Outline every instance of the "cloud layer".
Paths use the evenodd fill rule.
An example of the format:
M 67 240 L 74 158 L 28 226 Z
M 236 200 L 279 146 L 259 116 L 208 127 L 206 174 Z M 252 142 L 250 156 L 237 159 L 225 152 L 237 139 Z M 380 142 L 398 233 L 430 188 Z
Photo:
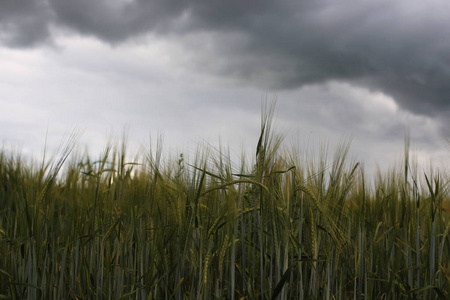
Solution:
M 263 1 L 231 1 L 123 0 L 76 1 L 66 0 L 49 0 L 23 1 L 5 0 L 0 11 L 0 38 L 5 45 L 16 47 L 29 47 L 52 42 L 52 27 L 78 34 L 92 36 L 112 45 L 136 41 L 149 34 L 162 36 L 179 41 L 191 58 L 190 68 L 222 77 L 229 77 L 242 84 L 264 89 L 280 90 L 296 88 L 308 84 L 323 83 L 331 80 L 351 83 L 385 93 L 393 97 L 401 107 L 414 113 L 445 118 L 449 115 L 450 100 L 450 20 L 447 13 L 450 9 L 450 3 L 446 1 L 337 1 Z

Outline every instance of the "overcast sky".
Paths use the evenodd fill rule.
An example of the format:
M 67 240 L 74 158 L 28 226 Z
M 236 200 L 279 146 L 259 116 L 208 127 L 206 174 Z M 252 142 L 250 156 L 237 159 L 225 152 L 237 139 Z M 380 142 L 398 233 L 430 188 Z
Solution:
M 180 151 L 195 151 L 195 145 L 204 140 L 215 145 L 219 140 L 235 152 L 255 146 L 259 137 L 261 100 L 277 98 L 276 124 L 280 132 L 286 132 L 286 145 L 296 141 L 303 147 L 312 147 L 323 140 L 335 145 L 347 136 L 352 138 L 351 155 L 373 171 L 377 162 L 383 169 L 401 157 L 406 129 L 410 131 L 412 145 L 421 161 L 445 159 L 450 153 L 444 141 L 450 134 L 450 4 L 448 0 L 412 1 L 376 0 L 358 1 L 238 0 L 95 0 L 0 0 L 0 138 L 6 147 L 19 148 L 25 153 L 42 154 L 47 131 L 49 148 L 56 147 L 65 135 L 76 127 L 84 130 L 78 144 L 97 155 L 101 152 L 109 135 L 120 137 L 125 129 L 128 133 L 130 145 L 136 149 L 163 132 L 165 149 Z

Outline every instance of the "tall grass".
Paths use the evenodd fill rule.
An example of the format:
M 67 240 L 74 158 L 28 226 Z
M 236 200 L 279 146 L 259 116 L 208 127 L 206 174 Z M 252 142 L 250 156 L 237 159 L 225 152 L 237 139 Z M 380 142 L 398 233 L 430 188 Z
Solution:
M 36 164 L 25 162 L 19 154 L 0 152 L 0 298 L 12 299 L 310 299 L 445 299 L 450 297 L 450 275 L 448 178 L 437 171 L 421 174 L 412 166 L 406 141 L 404 165 L 377 175 L 373 180 L 365 175 L 361 165 L 348 159 L 349 142 L 344 142 L 332 156 L 325 147 L 319 157 L 301 157 L 298 151 L 281 150 L 282 136 L 276 135 L 271 128 L 273 107 L 265 107 L 254 159 L 250 161 L 243 159 L 237 167 L 223 149 L 200 148 L 193 157 L 164 158 L 160 143 L 143 155 L 129 162 L 125 141 L 120 147 L 108 146 L 100 157 L 94 160 L 88 154 L 68 156 L 75 143 L 71 139 L 53 164 Z

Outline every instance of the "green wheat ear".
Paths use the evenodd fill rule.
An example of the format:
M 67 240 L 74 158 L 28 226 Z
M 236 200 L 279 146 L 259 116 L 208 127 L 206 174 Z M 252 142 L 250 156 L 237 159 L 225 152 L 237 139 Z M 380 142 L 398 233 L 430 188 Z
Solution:
M 2 228 L 0 226 L 0 236 L 5 239 L 9 238 L 7 236 L 7 235 L 6 231 Z

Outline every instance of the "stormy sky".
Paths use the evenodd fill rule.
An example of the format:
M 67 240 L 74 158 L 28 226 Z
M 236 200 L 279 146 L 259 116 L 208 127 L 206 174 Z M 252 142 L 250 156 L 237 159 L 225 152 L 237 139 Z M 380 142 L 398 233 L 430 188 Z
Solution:
M 188 151 L 200 142 L 215 144 L 220 141 L 236 152 L 255 146 L 258 138 L 262 99 L 277 98 L 276 125 L 280 132 L 286 133 L 286 143 L 312 148 L 322 141 L 335 145 L 347 137 L 352 139 L 351 153 L 355 160 L 363 161 L 368 170 L 374 170 L 377 162 L 383 169 L 402 156 L 405 132 L 410 131 L 412 145 L 420 161 L 441 161 L 450 154 L 444 141 L 450 134 L 450 3 L 443 0 L 420 1 L 350 0 L 335 1 L 327 0 L 308 1 L 288 0 L 267 1 L 203 0 L 192 1 L 170 0 L 0 0 L 0 138 L 7 147 L 16 147 L 27 153 L 41 153 L 46 139 L 49 146 L 58 145 L 63 136 L 75 128 L 84 129 L 79 144 L 97 154 L 101 152 L 109 136 L 128 131 L 129 141 L 136 148 L 163 132 L 166 148 Z

